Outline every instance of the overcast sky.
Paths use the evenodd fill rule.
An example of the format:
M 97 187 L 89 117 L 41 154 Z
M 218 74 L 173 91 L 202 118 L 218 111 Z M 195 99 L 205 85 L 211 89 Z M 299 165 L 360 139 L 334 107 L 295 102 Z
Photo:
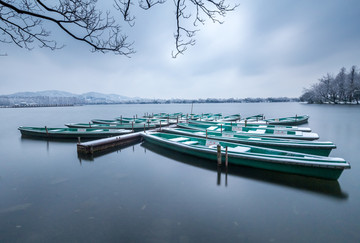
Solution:
M 89 47 L 84 44 L 75 42 L 63 34 L 55 33 L 67 46 L 61 50 L 53 51 L 37 48 L 31 51 L 0 43 L 0 51 L 8 53 L 6 57 L 0 57 L 0 95 L 26 91 L 61 90 L 79 94 L 92 91 L 118 94 L 130 97 L 157 98 L 228 98 L 265 97 L 297 97 L 302 94 L 303 88 L 307 88 L 328 72 L 336 74 L 342 66 L 348 69 L 353 65 L 360 66 L 360 0 L 304 0 L 300 1 L 280 0 L 237 0 L 241 4 L 236 11 L 228 14 L 224 24 L 220 25 L 207 21 L 196 37 L 196 45 L 188 48 L 185 54 L 173 59 L 170 54 L 174 48 L 175 17 L 172 0 L 164 5 L 155 6 L 153 10 L 136 12 L 137 18 L 135 26 L 128 32 L 129 38 L 135 42 L 134 47 L 137 53 L 130 58 L 111 54 L 91 53 Z

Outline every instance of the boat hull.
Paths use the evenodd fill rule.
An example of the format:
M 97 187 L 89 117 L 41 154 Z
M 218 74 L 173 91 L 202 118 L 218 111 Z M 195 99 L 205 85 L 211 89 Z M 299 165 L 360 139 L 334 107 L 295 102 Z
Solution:
M 157 127 L 157 125 L 153 124 L 149 124 L 141 123 L 143 124 L 137 123 L 132 124 L 127 123 L 121 124 L 90 124 L 82 123 L 84 124 L 78 123 L 72 123 L 68 124 L 64 124 L 68 127 L 71 128 L 88 128 L 107 129 L 112 129 L 110 130 L 117 129 L 123 129 L 134 130 L 135 132 L 140 131 L 144 131 L 144 129 L 153 129 Z M 145 124 L 145 128 L 144 126 Z
M 275 159 L 272 160 L 264 157 L 258 156 L 250 156 L 235 154 L 228 152 L 228 162 L 232 164 L 257 168 L 281 172 L 313 177 L 332 180 L 337 180 L 340 176 L 343 171 L 344 167 L 339 167 L 317 166 L 305 166 L 300 163 L 284 163 L 283 161 L 279 161 Z M 160 139 L 154 136 L 150 136 L 145 133 L 144 135 L 144 140 L 163 147 L 176 151 L 198 157 L 208 159 L 213 161 L 217 161 L 217 155 L 216 150 L 204 149 L 200 149 L 196 147 L 184 145 L 183 144 L 170 142 L 166 140 Z
M 104 129 L 68 129 L 60 128 L 56 129 L 52 128 L 37 128 L 19 127 L 20 133 L 21 131 L 22 136 L 28 137 L 47 138 L 64 139 L 89 138 L 103 138 L 121 135 L 131 133 L 130 130 L 121 129 L 117 130 L 109 129 L 108 130 Z M 63 131 L 56 131 L 61 130 Z

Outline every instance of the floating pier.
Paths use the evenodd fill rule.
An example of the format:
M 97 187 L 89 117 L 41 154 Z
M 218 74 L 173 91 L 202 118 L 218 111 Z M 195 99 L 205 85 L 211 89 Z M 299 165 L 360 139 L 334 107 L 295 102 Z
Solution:
M 135 142 L 140 142 L 142 138 L 141 134 L 145 133 L 143 131 L 141 132 L 137 132 L 123 135 L 106 138 L 90 141 L 81 143 L 80 141 L 77 145 L 77 152 L 81 154 L 92 154 L 98 152 L 99 152 L 113 148 L 118 146 L 125 145 Z M 148 130 L 146 131 L 152 132 L 157 131 L 161 131 L 161 124 L 160 127 L 155 129 Z M 168 126 L 163 126 L 166 127 L 176 127 L 176 125 L 166 125 Z
M 114 147 L 128 144 L 133 142 L 140 141 L 141 141 L 142 136 L 140 135 L 144 132 L 135 132 L 137 133 L 132 133 L 124 135 L 111 137 L 82 143 L 78 143 L 77 146 L 77 152 L 83 154 L 91 154 L 113 148 Z

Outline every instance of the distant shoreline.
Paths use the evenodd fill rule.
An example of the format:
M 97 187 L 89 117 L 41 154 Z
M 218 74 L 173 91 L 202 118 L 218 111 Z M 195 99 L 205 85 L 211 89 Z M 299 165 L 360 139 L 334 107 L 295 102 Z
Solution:
M 115 103 L 111 103 L 83 104 L 65 104 L 43 105 L 39 104 L 20 105 L 4 106 L 0 106 L 0 108 L 32 108 L 53 107 L 68 107 L 83 106 L 90 105 L 88 106 L 99 105 L 115 105 L 144 104 L 193 104 L 191 103 L 198 104 L 223 104 L 236 103 L 240 104 L 253 103 L 288 103 L 292 102 L 299 103 L 305 103 L 303 102 L 295 101 L 291 100 L 293 101 L 275 101 L 271 102 L 267 101 L 251 102 L 203 102 L 129 102 Z

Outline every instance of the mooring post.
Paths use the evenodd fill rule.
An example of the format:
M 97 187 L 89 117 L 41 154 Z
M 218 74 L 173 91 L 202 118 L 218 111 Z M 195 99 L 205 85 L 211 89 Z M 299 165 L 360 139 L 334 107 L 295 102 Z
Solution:
M 223 133 L 222 124 L 221 125 L 221 133 Z
M 206 128 L 206 140 L 208 137 L 208 132 Z
M 228 167 L 228 146 L 226 146 L 225 149 L 225 166 Z
M 179 121 L 179 116 L 177 116 L 177 125 Z
M 134 132 L 134 122 L 132 122 L 132 132 Z
M 160 121 L 160 132 L 161 130 L 161 119 Z
M 48 132 L 47 126 L 45 126 L 45 128 L 47 136 L 49 135 Z
M 81 138 L 79 136 L 78 138 L 78 144 L 82 143 L 81 142 Z
M 219 143 L 217 146 L 217 165 L 220 166 L 221 166 L 222 161 L 221 160 L 221 146 Z
M 247 125 L 247 119 L 245 119 L 245 128 Z
M 91 123 L 89 121 L 89 126 L 91 129 Z
M 144 134 L 146 130 L 146 124 L 144 122 Z

